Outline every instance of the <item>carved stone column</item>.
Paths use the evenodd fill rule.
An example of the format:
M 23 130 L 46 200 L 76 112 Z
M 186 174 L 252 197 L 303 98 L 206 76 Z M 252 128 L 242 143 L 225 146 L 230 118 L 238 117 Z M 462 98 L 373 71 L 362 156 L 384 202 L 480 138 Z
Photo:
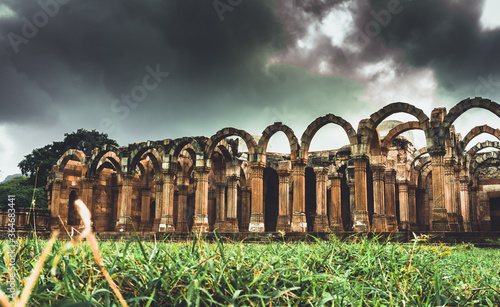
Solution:
M 396 203 L 396 189 L 395 185 L 396 181 L 396 170 L 392 169 L 387 169 L 385 172 L 385 189 L 384 191 L 386 207 L 387 230 L 391 232 L 397 231 Z
M 431 230 L 436 231 L 448 231 L 449 229 L 447 210 L 445 206 L 444 183 L 444 165 L 443 159 L 445 152 L 444 147 L 438 147 L 432 148 L 432 147 L 427 149 L 431 157 L 432 173 L 433 201 L 433 211 L 432 226 Z
M 117 230 L 122 231 L 129 231 L 133 229 L 132 224 L 131 215 L 132 193 L 132 183 L 133 175 L 129 174 L 122 174 L 121 198 L 120 207 L 118 211 L 119 213 L 119 218 L 116 226 Z
M 148 231 L 151 230 L 150 215 L 150 188 L 144 187 L 141 190 L 141 223 L 140 230 L 145 230 L 149 227 Z
M 59 219 L 60 214 L 59 209 L 60 211 L 60 200 L 61 188 L 62 180 L 58 178 L 56 179 L 55 179 L 52 185 L 52 192 L 51 197 L 50 212 L 51 214 L 50 227 L 51 231 L 60 230 L 60 217 Z
M 278 161 L 278 167 L 277 171 L 279 178 L 279 212 L 276 230 L 281 231 L 290 232 L 291 221 L 289 213 L 290 211 L 290 199 L 289 195 L 290 191 L 290 185 L 291 165 L 290 161 Z
M 409 224 L 410 228 L 408 229 L 416 231 L 417 229 L 417 220 L 416 199 L 416 185 L 409 184 L 408 189 L 408 206 Z
M 179 186 L 178 184 L 178 209 L 177 214 L 178 214 L 176 231 L 179 232 L 187 232 L 189 231 L 188 222 L 189 217 L 188 216 L 187 199 L 189 186 L 184 184 L 180 184 Z
M 461 211 L 461 215 L 463 219 L 463 223 L 464 231 L 468 232 L 472 231 L 471 219 L 470 215 L 469 194 L 469 189 L 468 187 L 469 183 L 469 179 L 467 176 L 464 176 L 460 177 L 460 191 Z
M 343 224 L 341 214 L 341 184 L 342 174 L 340 174 L 335 171 L 329 174 L 328 177 L 331 181 L 331 193 L 330 216 L 330 227 L 333 231 L 338 232 L 343 231 Z
M 161 218 L 159 228 L 158 230 L 161 232 L 171 232 L 175 231 L 173 211 L 175 186 L 175 169 L 163 170 L 163 199 L 161 209 Z
M 353 179 L 348 182 L 349 192 L 349 198 L 350 218 L 350 228 L 354 226 L 354 213 L 356 209 L 355 202 L 355 190 L 354 179 Z M 349 230 L 354 230 L 352 229 L 351 229 Z
M 305 212 L 305 164 L 302 160 L 302 162 L 294 162 L 292 166 L 293 174 L 294 189 L 293 196 L 293 211 L 291 225 L 291 232 L 307 232 L 307 224 Z
M 195 198 L 195 214 L 194 219 L 193 230 L 196 231 L 206 232 L 209 230 L 208 217 L 208 176 L 210 169 L 207 167 L 196 167 L 195 172 L 195 183 L 196 187 Z
M 408 181 L 404 180 L 398 180 L 399 196 L 399 204 L 400 222 L 399 229 L 402 230 L 409 230 L 410 224 L 409 219 L 409 215 L 408 192 Z
M 225 231 L 230 232 L 238 232 L 239 230 L 237 215 L 237 187 L 239 176 L 235 175 L 227 176 L 227 209 L 226 224 Z
M 314 171 L 316 175 L 316 203 L 317 201 L 316 210 L 316 216 L 314 222 L 314 232 L 330 232 L 327 211 L 327 189 L 326 184 L 328 169 L 324 167 L 315 167 Z
M 374 232 L 385 232 L 388 230 L 386 214 L 385 191 L 385 185 L 384 181 L 385 173 L 385 166 L 381 164 L 372 166 L 373 178 L 373 188 L 374 206 L 374 210 L 372 230 Z
M 454 210 L 457 214 L 458 221 L 459 231 L 464 231 L 464 222 L 462 214 L 461 203 L 461 199 L 460 194 L 461 196 L 460 181 L 460 165 L 456 164 L 455 163 L 454 170 L 454 192 L 455 196 L 454 201 Z
M 252 174 L 251 175 L 251 186 L 252 190 L 251 207 L 251 211 L 249 227 L 250 232 L 265 232 L 263 209 L 263 174 L 264 164 L 261 162 L 249 162 Z
M 447 158 L 444 161 L 444 193 L 445 207 L 447 212 L 449 229 L 451 231 L 459 231 L 458 221 L 458 217 L 455 206 L 454 202 L 455 198 L 454 185 L 455 187 L 454 178 L 454 169 L 453 164 L 455 160 Z
M 368 214 L 367 199 L 367 166 L 368 160 L 367 156 L 363 155 L 357 155 L 353 156 L 354 164 L 355 196 L 356 210 L 354 213 L 354 231 L 361 232 L 365 232 L 370 231 L 370 227 Z
M 478 231 L 479 229 L 479 214 L 478 193 L 478 187 L 476 186 L 472 186 L 470 192 L 470 198 L 472 210 L 471 223 L 472 221 L 472 230 L 474 231 Z
M 83 178 L 81 179 L 83 187 L 82 200 L 86 205 L 93 216 L 94 211 L 93 204 L 92 199 L 93 201 L 93 191 L 95 180 L 87 178 Z
M 155 232 L 159 231 L 159 227 L 161 222 L 161 212 L 162 208 L 161 208 L 163 201 L 163 180 L 159 179 L 155 179 L 155 206 L 154 211 L 155 209 L 154 215 L 155 217 L 153 222 L 152 231 Z
M 226 182 L 217 182 L 216 185 L 216 218 L 215 227 L 219 232 L 223 232 L 225 231 L 224 226 L 225 228 L 226 214 L 226 202 L 225 204 L 226 196 Z
M 242 198 L 242 224 L 240 229 L 241 229 L 245 231 L 249 230 L 251 211 L 250 213 L 251 201 L 251 189 L 248 187 L 243 187 L 241 188 Z

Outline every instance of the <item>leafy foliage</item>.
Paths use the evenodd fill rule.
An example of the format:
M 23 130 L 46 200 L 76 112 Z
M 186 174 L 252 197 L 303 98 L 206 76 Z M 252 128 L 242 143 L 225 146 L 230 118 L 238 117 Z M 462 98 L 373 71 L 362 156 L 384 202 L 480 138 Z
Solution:
M 88 156 L 94 148 L 102 146 L 106 144 L 118 145 L 116 141 L 109 138 L 107 134 L 99 132 L 95 130 L 90 131 L 83 129 L 78 129 L 76 132 L 66 133 L 63 141 L 57 141 L 40 148 L 34 149 L 31 154 L 25 156 L 23 160 L 18 165 L 23 175 L 31 177 L 30 178 L 31 183 L 34 183 L 37 169 L 39 166 L 38 174 L 37 187 L 41 187 L 46 185 L 48 176 L 53 166 L 64 153 L 65 152 L 70 149 L 77 149 L 82 151 Z
M 0 204 L 0 208 L 4 208 L 7 207 L 7 202 L 4 200 L 7 200 L 9 195 L 15 195 L 15 202 L 17 207 L 30 207 L 33 194 L 34 187 L 31 183 L 28 177 L 20 176 L 0 184 L 0 197 L 3 201 Z M 48 206 L 46 197 L 45 193 L 43 186 L 35 189 L 35 208 L 47 208 Z

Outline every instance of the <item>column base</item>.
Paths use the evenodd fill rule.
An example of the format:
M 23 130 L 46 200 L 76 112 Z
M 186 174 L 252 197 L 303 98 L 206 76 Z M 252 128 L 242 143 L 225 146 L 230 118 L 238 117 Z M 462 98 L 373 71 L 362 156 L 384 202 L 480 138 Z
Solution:
M 397 227 L 397 218 L 394 216 L 386 216 L 387 224 L 387 231 L 390 232 L 396 232 L 398 230 Z
M 175 228 L 176 232 L 179 232 L 184 233 L 189 232 L 189 228 L 187 222 L 183 221 L 178 221 L 177 223 L 177 227 Z M 154 228 L 157 229 L 159 228 Z
M 435 208 L 433 214 L 434 216 L 431 227 L 432 231 L 449 231 L 449 227 L 446 209 L 444 208 Z
M 458 214 L 458 218 L 459 230 L 460 232 L 464 232 L 465 231 L 464 226 L 465 228 L 464 223 L 463 216 L 460 214 Z
M 458 232 L 459 231 L 458 214 L 456 213 L 447 213 L 448 217 L 449 230 L 454 232 Z
M 209 231 L 208 216 L 205 214 L 196 214 L 194 217 L 194 222 L 193 226 L 192 231 L 197 232 L 207 232 Z
M 292 214 L 291 231 L 294 232 L 306 232 L 307 230 L 307 224 L 306 217 L 305 213 L 300 212 L 296 212 Z
M 330 232 L 328 217 L 325 215 L 316 215 L 314 222 L 314 232 Z
M 330 228 L 330 230 L 337 233 L 337 232 L 341 232 L 344 230 L 343 225 L 342 219 L 339 217 L 331 217 Z
M 463 225 L 463 230 L 464 232 L 468 232 L 472 231 L 472 224 L 469 222 L 464 222 Z
M 159 224 L 157 230 L 160 232 L 174 232 L 175 230 L 174 224 L 174 220 L 172 215 L 164 215 L 166 216 L 162 216 Z
M 51 232 L 58 231 L 60 231 L 62 227 L 61 227 L 59 218 L 57 217 L 51 217 L 50 220 L 50 228 Z
M 388 230 L 387 219 L 385 215 L 383 214 L 375 214 L 373 215 L 372 226 L 372 232 L 385 232 Z
M 132 231 L 133 229 L 132 225 L 132 221 L 130 217 L 128 216 L 121 216 L 116 223 L 116 230 L 121 232 L 126 231 Z
M 250 218 L 249 228 L 248 228 L 250 232 L 264 232 L 265 230 L 264 222 L 264 218 L 262 213 L 251 213 Z
M 354 212 L 354 227 L 353 227 L 355 232 L 366 232 L 370 231 L 369 219 L 368 215 L 368 211 L 362 210 L 358 210 Z
M 231 233 L 235 233 L 239 232 L 239 227 L 237 218 L 227 218 L 227 220 L 225 221 L 225 225 L 223 228 L 225 233 L 226 232 Z
M 291 228 L 290 221 L 290 216 L 286 215 L 279 215 L 278 218 L 277 222 L 276 231 L 279 231 L 290 232 Z
M 217 220 L 214 225 L 214 231 L 215 229 L 219 232 L 225 232 L 225 225 L 226 227 L 225 223 L 227 222 L 221 220 Z
M 410 223 L 406 221 L 401 221 L 401 223 L 399 225 L 399 230 L 404 231 L 409 231 L 411 228 Z

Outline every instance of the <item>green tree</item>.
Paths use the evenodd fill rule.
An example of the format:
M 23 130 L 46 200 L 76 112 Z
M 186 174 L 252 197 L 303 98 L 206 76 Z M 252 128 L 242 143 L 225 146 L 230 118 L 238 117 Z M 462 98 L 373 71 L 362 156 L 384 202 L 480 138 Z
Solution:
M 56 141 L 41 148 L 34 149 L 30 154 L 26 155 L 22 161 L 18 165 L 23 175 L 28 176 L 30 184 L 34 184 L 38 167 L 37 187 L 44 187 L 47 183 L 47 178 L 53 166 L 64 153 L 65 152 L 70 149 L 77 149 L 83 151 L 88 157 L 94 148 L 102 146 L 106 144 L 118 145 L 116 141 L 109 138 L 107 134 L 99 132 L 95 130 L 90 131 L 83 129 L 78 129 L 76 132 L 66 133 L 63 141 Z
M 23 176 L 19 176 L 12 179 L 6 182 L 0 184 L 0 199 L 2 200 L 0 203 L 0 208 L 6 208 L 8 203 L 7 200 L 9 195 L 14 195 L 16 207 L 30 207 L 33 195 L 33 185 L 28 177 Z M 48 208 L 48 205 L 45 192 L 43 186 L 35 189 L 35 208 Z

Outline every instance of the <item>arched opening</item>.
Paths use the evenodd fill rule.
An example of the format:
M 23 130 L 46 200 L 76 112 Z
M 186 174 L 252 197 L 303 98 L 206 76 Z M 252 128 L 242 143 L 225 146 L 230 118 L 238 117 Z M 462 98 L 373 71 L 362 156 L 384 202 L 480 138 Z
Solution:
M 263 181 L 264 203 L 264 224 L 266 231 L 270 231 L 272 232 L 276 231 L 277 219 L 278 219 L 279 197 L 279 180 L 277 172 L 271 168 L 265 168 L 263 172 Z
M 77 194 L 75 190 L 71 190 L 69 197 L 68 208 L 68 216 L 67 220 L 68 226 L 78 226 L 79 224 L 79 216 L 75 206 L 75 202 L 77 198 Z
M 314 231 L 314 220 L 316 213 L 316 176 L 314 171 L 312 167 L 306 167 L 305 172 L 305 210 L 307 226 L 307 230 L 311 232 Z

